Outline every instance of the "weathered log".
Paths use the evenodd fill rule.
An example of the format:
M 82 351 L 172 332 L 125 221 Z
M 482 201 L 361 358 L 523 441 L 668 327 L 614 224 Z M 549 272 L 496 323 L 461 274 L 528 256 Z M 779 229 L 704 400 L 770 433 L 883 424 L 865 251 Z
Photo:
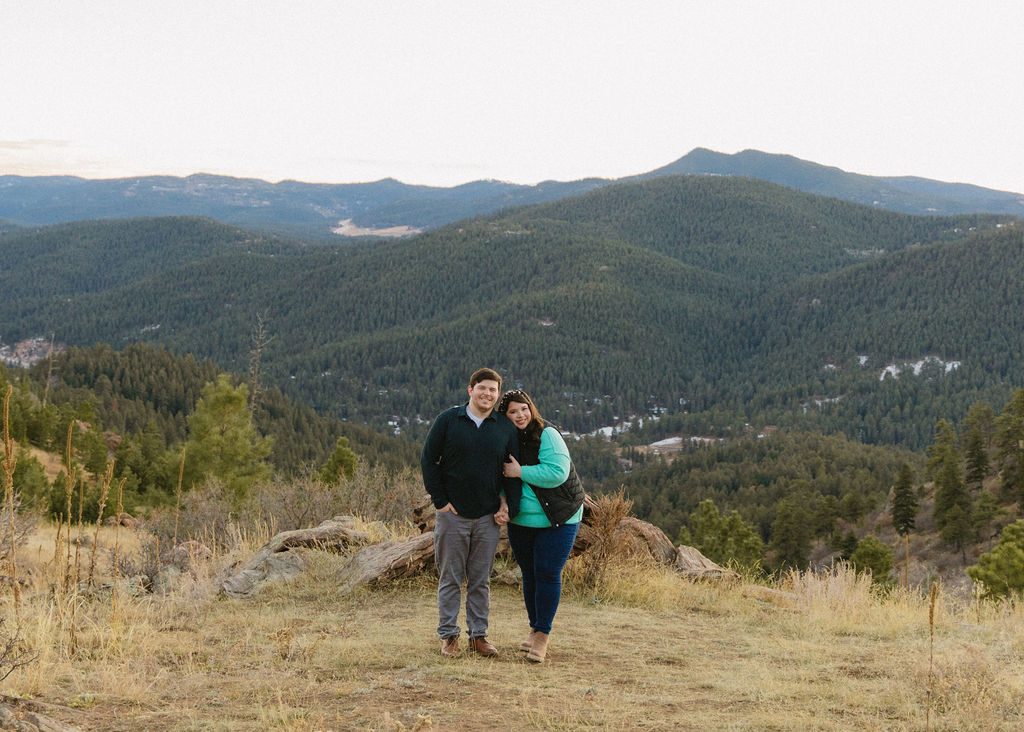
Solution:
M 739 573 L 724 568 L 704 556 L 700 551 L 693 547 L 681 545 L 676 549 L 673 567 L 676 571 L 684 576 L 695 579 L 732 580 L 739 579 Z
M 246 565 L 223 580 L 220 585 L 220 592 L 231 597 L 249 597 L 257 591 L 260 585 L 269 580 L 294 576 L 306 566 L 300 553 L 288 551 L 297 548 L 318 549 L 332 551 L 344 550 L 354 545 L 365 545 L 371 542 L 370 534 L 355 528 L 359 521 L 352 517 L 341 516 L 325 521 L 317 527 L 279 533 L 255 554 Z
M 786 607 L 793 607 L 798 603 L 799 599 L 796 594 L 772 588 L 756 585 L 746 585 L 742 587 L 742 594 L 765 602 L 769 602 Z
M 434 553 L 433 532 L 427 532 L 405 541 L 389 541 L 365 547 L 352 556 L 339 572 L 340 585 L 344 591 L 350 591 L 361 585 L 383 580 L 391 580 L 411 576 L 422 571 L 434 562 Z

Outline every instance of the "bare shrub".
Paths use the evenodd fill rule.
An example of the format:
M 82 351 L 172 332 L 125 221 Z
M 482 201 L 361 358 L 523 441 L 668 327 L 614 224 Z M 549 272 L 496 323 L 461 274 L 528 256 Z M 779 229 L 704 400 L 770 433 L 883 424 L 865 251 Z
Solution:
M 625 498 L 624 491 L 621 487 L 615 494 L 601 496 L 596 499 L 592 511 L 590 525 L 592 532 L 591 543 L 581 558 L 582 570 L 582 580 L 585 586 L 596 590 L 601 586 L 607 574 L 609 567 L 614 561 L 623 559 L 629 555 L 629 547 L 624 542 L 623 534 L 617 532 L 620 523 L 629 513 L 632 507 L 632 500 Z
M 158 537 L 148 534 L 139 534 L 139 547 L 137 551 L 120 553 L 111 558 L 114 564 L 112 568 L 115 577 L 136 578 L 141 581 L 140 589 L 147 591 L 151 590 L 161 569 L 162 563 L 159 555 L 162 549 Z
M 257 502 L 251 497 L 239 505 L 237 494 L 216 478 L 212 478 L 181 494 L 180 506 L 153 512 L 148 527 L 156 538 L 162 553 L 167 554 L 173 551 L 175 542 L 196 539 L 214 548 L 229 549 L 236 544 L 240 534 L 267 533 L 265 522 L 261 518 Z
M 368 467 L 362 464 L 351 478 L 332 483 L 325 482 L 310 474 L 289 480 L 277 480 L 258 488 L 257 499 L 261 515 L 273 518 L 279 530 L 306 528 L 338 515 L 348 515 L 391 523 L 411 520 L 413 508 L 422 496 L 423 490 L 420 476 L 409 469 L 392 470 L 379 466 Z
M 2 627 L 7 618 L 0 617 L 0 682 L 5 679 L 16 670 L 31 663 L 36 660 L 38 654 L 26 650 L 21 641 L 19 634 L 16 630 L 14 635 L 8 635 Z
M 175 540 L 197 539 L 215 550 L 230 550 L 241 542 L 254 543 L 253 537 L 268 537 L 278 532 L 313 527 L 337 515 L 348 515 L 390 523 L 399 523 L 411 520 L 413 509 L 423 492 L 420 475 L 409 469 L 393 470 L 377 466 L 361 466 L 352 478 L 334 483 L 326 483 L 309 472 L 296 478 L 276 479 L 258 486 L 247 500 L 239 504 L 236 496 L 217 480 L 210 480 L 181 495 L 179 508 L 154 512 L 149 528 L 159 538 L 162 554 L 172 551 Z
M 21 510 L 21 500 L 19 494 L 14 494 L 10 500 L 14 507 L 13 522 L 11 518 L 11 510 L 10 505 L 6 504 L 0 510 L 0 562 L 6 562 L 10 556 L 10 551 L 12 546 L 17 550 L 33 532 L 37 523 L 36 517 Z M 13 525 L 13 542 L 11 531 Z
M 312 474 L 307 473 L 296 478 L 288 479 L 276 479 L 257 487 L 256 499 L 262 514 L 273 518 L 279 530 L 292 530 L 310 527 L 334 515 L 339 503 L 338 486 L 325 483 Z

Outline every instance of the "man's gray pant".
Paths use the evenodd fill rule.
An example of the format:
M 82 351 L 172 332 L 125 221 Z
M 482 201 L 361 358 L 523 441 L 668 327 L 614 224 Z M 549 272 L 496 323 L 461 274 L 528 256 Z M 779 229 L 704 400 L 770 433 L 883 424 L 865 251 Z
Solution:
M 466 581 L 466 619 L 470 638 L 486 636 L 489 611 L 489 580 L 500 535 L 500 529 L 491 513 L 476 519 L 465 518 L 450 512 L 437 513 L 434 534 L 435 559 L 439 574 L 438 593 L 439 624 L 437 629 L 439 637 L 444 638 L 461 635 L 458 620 L 461 602 L 461 584 Z

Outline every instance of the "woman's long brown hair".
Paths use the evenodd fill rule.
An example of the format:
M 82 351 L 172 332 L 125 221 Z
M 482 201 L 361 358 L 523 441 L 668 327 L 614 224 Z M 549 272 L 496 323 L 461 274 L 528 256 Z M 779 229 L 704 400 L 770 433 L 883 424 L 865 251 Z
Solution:
M 526 428 L 520 431 L 527 442 L 535 440 L 539 442 L 541 434 L 546 424 L 528 393 L 521 389 L 514 389 L 504 393 L 498 403 L 497 411 L 501 414 L 506 414 L 511 402 L 526 404 L 530 408 L 531 419 Z

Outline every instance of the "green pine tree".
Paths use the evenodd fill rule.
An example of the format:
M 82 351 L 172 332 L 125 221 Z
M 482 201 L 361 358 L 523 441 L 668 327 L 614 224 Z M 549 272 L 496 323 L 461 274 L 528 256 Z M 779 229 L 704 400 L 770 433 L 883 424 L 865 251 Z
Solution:
M 806 568 L 811 545 L 811 533 L 808 521 L 808 514 L 804 506 L 805 502 L 798 497 L 790 496 L 777 503 L 775 519 L 772 524 L 771 546 L 775 553 L 775 563 L 778 568 L 789 568 L 802 569 Z
M 918 502 L 914 486 L 914 472 L 908 463 L 903 463 L 899 469 L 893 491 L 893 498 L 892 519 L 895 530 L 902 536 L 906 536 L 914 530 L 916 525 L 916 516 L 918 508 Z
M 977 564 L 967 568 L 968 575 L 974 580 L 982 584 L 985 597 L 1005 597 L 1012 594 L 1020 596 L 1024 591 L 1024 520 L 1020 520 L 1003 528 L 999 543 L 989 552 L 981 556 Z
M 333 484 L 343 480 L 352 479 L 357 466 L 357 456 L 350 448 L 348 439 L 343 436 L 338 439 L 334 450 L 318 474 L 319 478 L 326 483 Z
M 995 439 L 1002 491 L 1005 497 L 1020 500 L 1024 506 L 1024 389 L 1018 389 L 996 421 L 996 435 Z
M 704 499 L 690 516 L 691 528 L 689 535 L 689 543 L 710 559 L 720 564 L 735 564 L 742 567 L 756 567 L 762 562 L 764 549 L 763 541 L 735 510 L 726 516 L 722 516 L 711 499 Z
M 270 439 L 258 435 L 250 420 L 247 405 L 247 387 L 243 384 L 233 388 L 227 375 L 222 374 L 213 382 L 208 383 L 203 389 L 195 410 L 188 420 L 189 435 L 186 454 L 186 487 L 211 478 L 221 481 L 236 503 L 243 502 L 256 483 L 269 477 L 270 469 L 265 459 L 271 451 Z
M 935 441 L 929 450 L 929 468 L 934 476 L 935 486 L 935 494 L 933 510 L 933 518 L 943 541 L 962 551 L 971 533 L 970 517 L 971 501 L 964 482 L 961 467 L 961 457 L 955 445 L 955 435 L 950 424 L 945 420 L 940 420 L 936 427 Z
M 994 424 L 995 418 L 992 408 L 988 405 L 980 402 L 972 405 L 964 422 L 964 443 L 966 478 L 969 483 L 980 484 L 988 474 L 990 467 L 990 460 L 988 452 L 994 436 Z
M 889 576 L 894 564 L 893 552 L 891 548 L 874 536 L 865 536 L 858 544 L 850 558 L 850 562 L 858 572 L 867 571 L 871 572 L 873 582 L 879 584 L 888 584 L 890 580 Z

